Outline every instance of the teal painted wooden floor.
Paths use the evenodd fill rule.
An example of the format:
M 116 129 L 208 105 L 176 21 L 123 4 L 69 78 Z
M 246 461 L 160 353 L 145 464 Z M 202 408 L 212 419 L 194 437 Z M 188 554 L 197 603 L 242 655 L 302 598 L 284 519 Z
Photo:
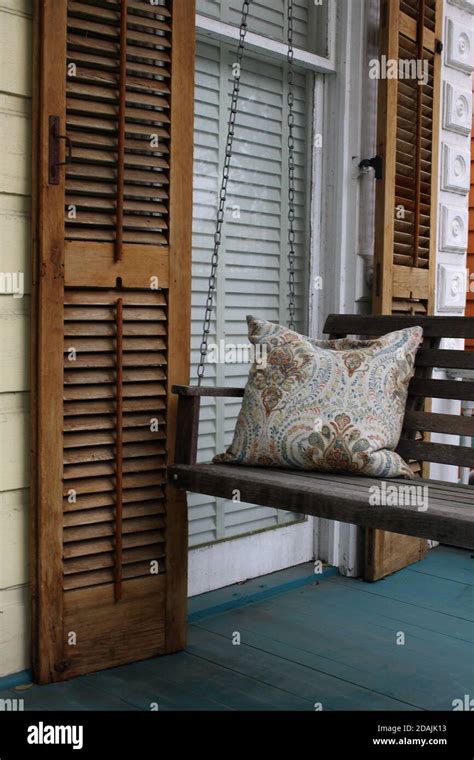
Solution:
M 186 652 L 109 670 L 61 684 L 0 691 L 0 699 L 23 698 L 25 710 L 151 710 L 153 705 L 161 710 L 282 710 L 313 711 L 319 702 L 324 710 L 451 710 L 453 701 L 474 694 L 474 672 L 473 557 L 468 552 L 444 547 L 431 551 L 427 559 L 373 585 L 331 574 L 315 583 L 310 564 L 190 599 L 189 641 Z M 405 637 L 404 645 L 396 644 L 401 634 Z M 240 635 L 240 645 L 232 643 Z

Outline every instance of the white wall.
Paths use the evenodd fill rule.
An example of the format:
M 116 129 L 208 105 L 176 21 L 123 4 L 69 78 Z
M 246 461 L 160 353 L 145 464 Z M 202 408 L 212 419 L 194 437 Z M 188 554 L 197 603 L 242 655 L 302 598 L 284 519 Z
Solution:
M 0 676 L 28 668 L 28 596 L 27 592 L 28 566 L 29 394 L 29 295 L 17 299 L 7 293 L 0 293 Z M 25 293 L 30 293 L 30 178 L 31 86 L 31 0 L 0 0 L 0 272 L 24 272 Z

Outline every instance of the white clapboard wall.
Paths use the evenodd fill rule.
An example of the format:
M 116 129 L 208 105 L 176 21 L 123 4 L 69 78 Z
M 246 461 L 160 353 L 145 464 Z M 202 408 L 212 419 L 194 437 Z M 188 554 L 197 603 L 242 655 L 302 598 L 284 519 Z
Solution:
M 26 585 L 28 576 L 29 430 L 29 352 L 31 269 L 30 265 L 31 161 L 31 0 L 3 0 L 0 7 L 0 270 L 3 279 L 0 291 L 0 677 L 28 666 L 28 597 Z M 14 298 L 3 275 L 23 275 L 24 297 Z
M 246 314 L 284 324 L 288 320 L 287 224 L 287 138 L 287 88 L 285 67 L 276 61 L 269 62 L 247 54 L 242 67 L 240 106 L 234 142 L 234 153 L 218 277 L 218 293 L 209 341 L 216 343 L 225 338 L 227 344 L 247 344 Z M 214 232 L 217 198 L 224 152 L 235 51 L 225 45 L 206 41 L 197 46 L 193 254 L 192 371 L 195 381 Z M 298 519 L 294 514 L 200 495 L 190 495 L 190 545 L 195 546 L 288 524 Z M 310 152 L 307 148 L 308 122 L 311 117 L 311 89 L 309 76 L 295 71 L 296 204 L 297 256 L 297 317 L 299 330 L 306 327 L 309 268 L 308 219 Z M 208 461 L 231 442 L 239 405 L 238 401 L 220 399 L 203 404 L 199 442 L 199 461 Z M 206 384 L 245 386 L 250 364 L 219 363 L 206 365 Z

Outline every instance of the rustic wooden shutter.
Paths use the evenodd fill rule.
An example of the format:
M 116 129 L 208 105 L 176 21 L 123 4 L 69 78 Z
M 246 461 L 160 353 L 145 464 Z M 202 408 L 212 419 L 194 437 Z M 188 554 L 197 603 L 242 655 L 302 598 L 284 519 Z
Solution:
M 183 648 L 185 637 L 187 528 L 185 496 L 166 482 L 167 454 L 174 446 L 176 407 L 170 385 L 188 381 L 190 305 L 194 3 L 190 0 L 90 0 L 59 2 L 44 0 L 36 6 L 34 145 L 34 220 L 35 328 L 33 335 L 33 519 L 32 538 L 33 668 L 39 682 L 53 681 Z
M 383 78 L 379 81 L 378 116 L 378 153 L 384 157 L 383 179 L 377 183 L 373 302 L 373 314 L 433 315 L 436 268 L 436 222 L 438 183 L 438 160 L 442 7 L 442 0 L 383 0 L 381 5 L 380 44 L 381 61 L 423 61 L 423 67 L 427 66 L 427 82 L 421 85 L 416 78 Z M 370 529 L 366 534 L 366 559 L 365 578 L 374 580 L 421 558 L 426 550 L 426 541 Z M 415 472 L 421 473 L 421 464 L 414 461 L 411 465 Z

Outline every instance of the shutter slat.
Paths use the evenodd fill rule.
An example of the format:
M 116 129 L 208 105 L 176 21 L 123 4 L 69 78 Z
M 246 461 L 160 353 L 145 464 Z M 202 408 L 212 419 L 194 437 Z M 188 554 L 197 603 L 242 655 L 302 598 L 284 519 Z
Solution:
M 115 401 L 104 400 L 90 401 L 72 401 L 64 404 L 64 418 L 77 415 L 102 414 L 115 413 Z M 135 399 L 125 399 L 123 405 L 124 413 L 128 413 L 142 411 L 148 411 L 151 406 L 154 411 L 163 409 L 165 405 L 164 399 L 160 397 L 155 398 Z
M 64 539 L 65 543 L 77 542 L 97 538 L 112 536 L 114 534 L 113 515 L 113 511 L 108 517 L 108 519 L 96 524 L 85 524 L 73 526 L 64 527 Z M 147 531 L 156 530 L 164 527 L 164 520 L 162 516 L 157 515 L 155 516 L 148 516 L 130 517 L 124 521 L 124 534 Z
M 84 322 L 80 321 L 76 322 L 68 321 L 65 327 L 65 335 L 70 336 L 78 335 L 79 336 L 114 336 L 115 332 L 113 324 L 109 322 L 100 323 L 88 320 Z M 152 321 L 150 321 L 143 324 L 133 321 L 129 321 L 124 324 L 123 331 L 124 336 L 129 336 L 142 337 L 150 335 L 156 337 L 156 331 L 162 329 L 162 324 Z M 166 343 L 161 339 L 153 341 L 156 346 L 159 343 L 164 348 Z
M 66 558 L 64 562 L 64 571 L 66 578 L 67 588 L 71 589 L 77 587 L 72 579 L 67 578 L 72 574 L 85 572 L 84 578 L 87 578 L 90 571 L 102 568 L 112 568 L 113 564 L 113 554 L 110 552 L 103 554 L 98 554 L 82 557 Z M 164 556 L 163 543 L 159 542 L 155 545 L 146 545 L 142 547 L 127 548 L 124 552 L 123 561 L 124 565 L 131 563 L 135 563 L 141 560 L 154 560 Z M 150 573 L 150 563 L 141 566 L 146 568 L 146 572 Z M 113 578 L 112 571 L 110 571 L 110 580 Z
M 74 400 L 75 401 L 84 398 L 93 399 L 91 400 L 115 398 L 115 391 L 113 387 L 105 386 L 96 386 L 86 385 L 78 388 L 74 386 L 66 386 L 64 390 L 64 401 Z M 145 396 L 149 397 L 166 395 L 166 388 L 164 384 L 156 383 L 142 383 L 138 389 L 132 384 L 126 384 L 124 387 L 124 394 L 126 398 L 135 398 L 139 396 Z
M 77 464 L 91 462 L 114 460 L 116 455 L 114 447 L 107 446 L 97 447 L 85 447 L 78 449 L 71 449 L 64 452 L 64 464 Z M 139 443 L 125 444 L 123 452 L 124 459 L 132 459 L 161 454 L 166 453 L 162 442 L 143 442 Z
M 107 522 L 113 520 L 114 516 L 114 506 L 105 507 L 88 510 L 77 510 L 66 514 L 64 518 L 64 528 L 70 528 L 76 526 L 90 525 L 99 522 Z M 123 513 L 125 521 L 131 519 L 140 517 L 153 516 L 159 517 L 164 514 L 164 505 L 158 501 L 150 501 L 141 503 L 124 505 L 124 509 Z
M 107 476 L 114 476 L 116 471 L 115 462 L 103 461 L 94 461 L 80 464 L 67 462 L 65 469 L 64 480 L 66 484 L 71 480 L 77 480 L 81 478 L 89 478 Z M 132 472 L 139 468 L 141 472 L 164 469 L 166 465 L 163 457 L 151 457 L 141 458 L 139 461 L 124 458 L 123 465 L 123 473 Z
M 98 208 L 104 210 L 112 211 L 116 208 L 111 198 L 98 197 L 86 198 L 80 195 L 69 195 L 68 200 L 68 207 L 73 206 L 80 208 Z M 124 209 L 126 212 L 135 211 L 148 211 L 155 214 L 162 214 L 166 212 L 166 207 L 161 203 L 157 201 L 138 201 L 130 199 L 125 199 L 124 204 Z
M 111 214 L 110 215 L 87 211 L 76 210 L 75 220 L 68 220 L 72 231 L 70 236 L 74 236 L 76 226 L 92 228 L 115 227 L 115 216 Z M 144 229 L 151 232 L 157 232 L 161 234 L 162 230 L 167 228 L 167 222 L 163 219 L 157 216 L 148 217 L 124 215 L 124 229 L 129 230 L 140 230 Z
M 64 513 L 67 514 L 73 512 L 84 510 L 92 510 L 106 506 L 110 506 L 115 504 L 115 497 L 113 493 L 107 493 L 95 494 L 77 494 L 77 501 L 71 502 L 67 499 L 64 500 Z M 147 503 L 151 500 L 159 501 L 164 498 L 164 492 L 162 487 L 140 487 L 136 488 L 130 488 L 123 492 L 123 500 L 125 510 L 128 504 Z
M 87 540 L 70 543 L 66 543 L 64 547 L 64 558 L 80 557 L 95 554 L 100 554 L 114 550 L 114 541 L 109 538 L 101 538 L 99 537 L 92 540 Z M 130 548 L 142 546 L 149 546 L 158 543 L 164 543 L 164 533 L 161 531 L 148 531 L 125 535 L 123 537 L 123 544 L 124 548 Z

